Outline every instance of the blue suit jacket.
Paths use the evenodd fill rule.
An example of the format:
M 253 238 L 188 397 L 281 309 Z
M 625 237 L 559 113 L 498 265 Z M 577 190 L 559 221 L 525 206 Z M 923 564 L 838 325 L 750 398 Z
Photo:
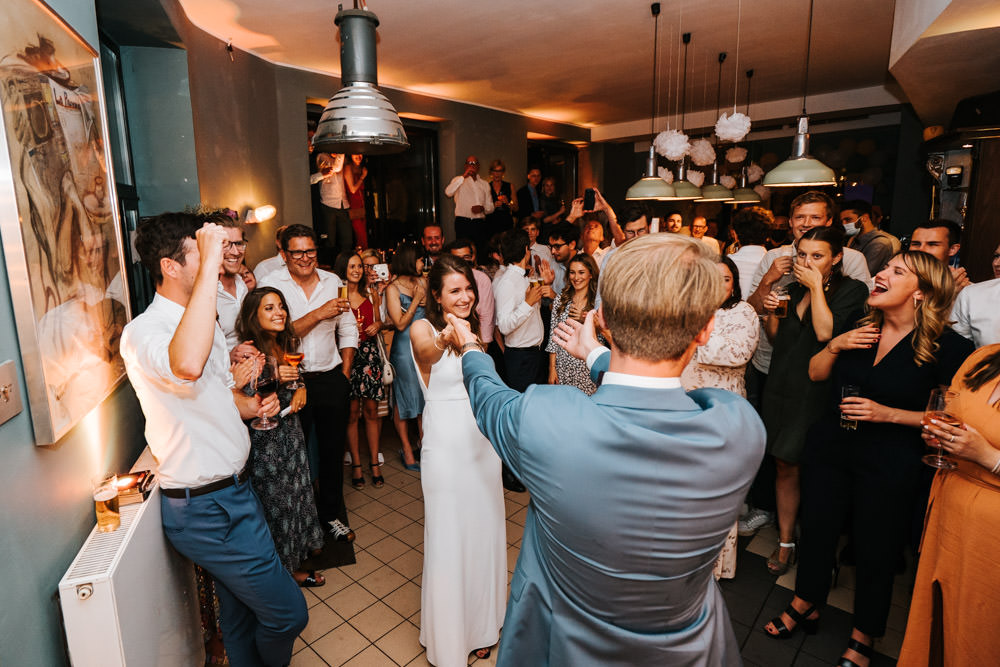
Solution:
M 574 387 L 535 385 L 522 394 L 505 387 L 496 374 L 489 356 L 476 352 L 463 356 L 464 379 L 479 427 L 531 494 L 519 559 L 514 573 L 498 659 L 498 666 L 549 665 L 572 667 L 626 665 L 741 665 L 741 661 L 725 605 L 713 576 L 714 565 L 763 455 L 765 439 L 763 424 L 745 399 L 723 390 L 648 389 L 616 385 L 601 386 L 591 398 Z M 592 374 L 607 369 L 609 353 L 598 359 Z

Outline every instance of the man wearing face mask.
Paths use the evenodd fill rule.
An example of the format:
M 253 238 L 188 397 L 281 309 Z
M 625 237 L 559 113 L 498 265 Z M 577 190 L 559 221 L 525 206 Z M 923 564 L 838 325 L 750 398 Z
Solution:
M 870 203 L 862 200 L 853 200 L 844 204 L 839 217 L 849 239 L 847 246 L 864 254 L 869 271 L 873 275 L 881 271 L 891 257 L 900 251 L 901 245 L 896 237 L 877 228 L 872 220 L 872 208 Z

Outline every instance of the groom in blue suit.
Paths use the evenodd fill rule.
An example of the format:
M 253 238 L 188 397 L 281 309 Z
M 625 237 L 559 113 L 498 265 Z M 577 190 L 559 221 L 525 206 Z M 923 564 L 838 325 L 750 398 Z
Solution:
M 523 394 L 504 386 L 464 320 L 449 320 L 463 351 L 464 379 L 480 429 L 532 495 L 521 550 L 513 578 L 497 663 L 500 667 L 553 665 L 563 667 L 647 665 L 694 666 L 740 665 L 741 659 L 724 602 L 712 570 L 762 457 L 765 443 L 764 428 L 755 411 L 743 398 L 724 390 L 702 389 L 685 393 L 678 378 L 697 347 L 707 341 L 723 294 L 720 276 L 704 244 L 680 235 L 652 235 L 633 240 L 616 252 L 601 275 L 603 302 L 595 317 L 611 332 L 611 351 L 597 344 L 593 311 L 582 325 L 561 329 L 556 338 L 572 354 L 585 359 L 600 387 L 592 397 L 569 386 L 532 386 Z

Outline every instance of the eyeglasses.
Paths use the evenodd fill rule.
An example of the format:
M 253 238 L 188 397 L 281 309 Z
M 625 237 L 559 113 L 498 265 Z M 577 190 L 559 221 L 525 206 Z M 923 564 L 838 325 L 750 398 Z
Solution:
M 553 251 L 557 251 L 569 244 L 565 243 L 560 243 L 556 242 L 556 243 L 551 242 L 547 246 Z
M 310 248 L 312 249 L 298 250 L 287 250 L 285 251 L 291 258 L 296 260 L 300 259 L 304 256 L 311 259 L 317 256 L 317 248 Z
M 223 241 L 223 248 L 224 252 L 233 249 L 239 251 L 244 251 L 248 243 L 245 241 Z
M 649 232 L 648 228 L 641 228 L 637 230 L 624 229 L 623 231 L 626 238 L 635 238 L 635 237 L 648 234 Z
M 479 166 L 480 163 L 477 161 L 467 161 L 465 164 L 468 166 Z

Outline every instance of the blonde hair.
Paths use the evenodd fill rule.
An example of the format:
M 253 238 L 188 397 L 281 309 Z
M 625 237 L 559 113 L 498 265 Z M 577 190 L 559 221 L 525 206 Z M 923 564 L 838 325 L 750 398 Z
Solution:
M 649 361 L 673 360 L 681 357 L 696 336 L 709 322 L 724 299 L 725 292 L 721 277 L 715 266 L 716 261 L 708 246 L 693 238 L 668 234 L 640 236 L 619 248 L 609 259 L 602 273 L 601 295 L 603 316 L 617 348 L 628 356 Z
M 913 345 L 915 362 L 918 366 L 935 362 L 935 354 L 939 348 L 938 339 L 949 322 L 949 317 L 955 294 L 955 285 L 951 272 L 947 266 L 929 254 L 919 251 L 909 251 L 897 253 L 909 270 L 915 274 L 918 280 L 918 288 L 922 293 L 924 298 L 915 303 Z M 859 325 L 874 324 L 881 328 L 884 321 L 884 314 L 877 308 L 872 310 L 860 321 Z

